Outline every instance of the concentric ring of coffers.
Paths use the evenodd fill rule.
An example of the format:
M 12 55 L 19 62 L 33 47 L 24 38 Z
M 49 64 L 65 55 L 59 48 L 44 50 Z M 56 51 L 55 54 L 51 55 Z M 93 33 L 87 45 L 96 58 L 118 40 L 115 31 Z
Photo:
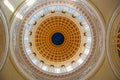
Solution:
M 55 13 L 51 18 L 51 16 L 45 19 L 42 23 L 38 22 L 40 24 L 36 31 L 34 31 L 32 28 L 33 37 L 31 38 L 35 40 L 33 40 L 33 45 L 34 43 L 36 44 L 32 47 L 38 50 L 34 51 L 41 55 L 46 58 L 46 60 L 54 62 L 63 62 L 70 59 L 71 58 L 75 55 L 77 51 L 80 46 L 80 43 L 81 41 L 79 28 L 77 28 L 77 25 L 71 20 L 65 17 L 64 17 L 56 12 L 57 15 L 55 17 Z M 57 33 L 61 33 L 64 37 L 63 43 L 58 45 L 54 44 L 52 40 L 52 36 Z M 44 19 L 42 18 L 39 20 L 41 21 Z M 34 32 L 37 32 L 35 34 L 34 36 Z M 36 26 L 32 26 L 35 27 L 36 29 Z M 51 62 L 50 63 L 53 65 Z
M 46 71 L 52 72 L 55 73 L 61 73 L 73 70 L 75 67 L 73 69 L 68 67 L 71 67 L 73 63 L 77 63 L 78 64 L 76 67 L 82 64 L 89 55 L 89 53 L 91 46 L 92 39 L 91 36 L 91 32 L 90 27 L 84 17 L 85 16 L 83 16 L 73 9 L 69 7 L 60 5 L 54 6 L 55 5 L 51 6 L 50 6 L 43 8 L 40 10 L 34 13 L 35 14 L 31 16 L 26 25 L 26 29 L 25 32 L 24 41 L 26 52 L 35 65 Z M 65 34 L 66 42 L 62 45 L 58 47 L 51 44 L 50 43 L 51 40 L 48 38 L 52 33 L 57 32 L 63 32 L 61 33 Z M 39 42 L 38 38 L 36 41 L 36 36 L 35 36 L 37 32 L 40 32 L 37 34 L 41 35 L 41 38 L 37 37 L 41 40 Z M 56 17 L 61 18 L 57 24 L 57 20 L 52 21 L 51 19 L 53 18 L 54 19 Z M 61 61 L 56 61 L 60 59 L 56 59 L 57 55 L 61 53 L 60 57 L 62 57 L 63 58 L 59 60 Z M 63 24 L 62 29 L 58 27 L 62 24 L 60 24 L 60 20 L 63 20 L 62 23 Z M 41 64 L 40 61 L 44 62 L 44 67 L 38 66 Z M 52 67 L 51 66 L 55 68 L 55 70 L 51 71 L 48 69 Z M 43 40 L 42 40 L 44 36 L 45 37 L 46 37 L 49 39 Z M 62 70 L 62 67 L 64 67 L 68 70 Z M 39 31 L 45 24 L 45 27 L 40 31 Z M 52 24 L 49 29 L 49 25 L 50 24 Z M 56 54 L 58 52 L 54 51 L 56 50 L 60 51 Z M 30 36 L 29 33 L 32 33 Z M 47 21 L 49 23 L 47 25 Z M 83 47 L 87 45 L 87 47 Z M 66 55 L 61 55 L 63 54 L 65 54 Z M 45 56 L 46 58 L 42 57 Z M 50 23 L 49 22 L 49 21 L 52 22 Z M 30 43 L 31 45 L 31 46 L 29 45 Z M 44 21 L 47 20 L 46 22 Z M 45 33 L 43 32 L 46 31 Z M 40 24 L 40 28 L 39 26 Z M 43 37 L 42 36 L 43 33 Z M 80 37 L 81 35 L 81 39 Z M 31 41 L 30 39 L 31 37 Z M 81 41 L 81 45 L 80 43 Z M 38 50 L 39 48 L 39 52 Z M 47 44 L 44 44 L 45 43 Z M 47 51 L 48 50 L 50 51 Z M 62 52 L 63 51 L 65 52 Z M 70 55 L 72 56 L 69 56 Z
M 96 14 L 92 8 L 85 7 L 86 3 L 82 2 L 76 2 L 67 0 L 65 1 L 61 0 L 57 1 L 57 0 L 44 1 L 40 4 L 41 0 L 38 0 L 38 1 L 31 4 L 30 5 L 31 1 L 29 1 L 23 4 L 16 15 L 13 19 L 13 21 L 11 29 L 11 49 L 13 58 L 17 66 L 21 73 L 25 74 L 29 79 L 33 78 L 31 79 L 39 80 L 36 78 L 48 80 L 51 79 L 51 80 L 55 79 L 60 80 L 65 80 L 74 79 L 74 80 L 83 78 L 90 74 L 91 70 L 96 69 L 96 64 L 100 63 L 103 55 L 104 49 L 104 32 L 103 23 L 100 21 L 101 22 L 96 22 L 96 19 L 100 20 L 100 19 L 98 15 Z M 76 25 L 78 30 L 72 31 L 74 30 L 70 29 L 68 30 L 72 32 L 71 33 L 78 31 L 79 36 L 80 36 L 78 40 L 80 41 L 79 45 L 77 46 L 76 53 L 71 57 L 65 60 L 63 60 L 56 62 L 53 60 L 46 59 L 49 57 L 45 57 L 41 55 L 42 53 L 38 51 L 40 50 L 36 46 L 37 41 L 36 43 L 35 39 L 41 42 L 42 40 L 38 39 L 35 35 L 40 36 L 37 34 L 37 29 L 39 33 L 39 28 L 43 28 L 40 25 L 47 19 L 51 18 L 56 16 L 58 17 L 62 17 L 71 21 Z M 63 28 L 61 32 L 63 34 L 65 34 L 65 38 L 68 37 L 69 39 L 69 36 Z M 87 10 L 91 8 L 92 13 Z M 46 39 L 50 44 L 50 40 Z M 67 22 L 63 24 L 66 26 Z M 47 46 L 44 50 L 48 48 Z M 94 15 L 93 17 L 93 13 L 95 13 Z M 50 36 L 52 35 L 47 34 Z M 47 45 L 49 44 L 44 43 Z M 53 50 L 54 52 L 54 49 L 50 49 Z M 96 23 L 94 23 L 95 20 Z M 24 9 L 24 14 L 23 12 Z M 32 73 L 33 75 L 30 74 Z

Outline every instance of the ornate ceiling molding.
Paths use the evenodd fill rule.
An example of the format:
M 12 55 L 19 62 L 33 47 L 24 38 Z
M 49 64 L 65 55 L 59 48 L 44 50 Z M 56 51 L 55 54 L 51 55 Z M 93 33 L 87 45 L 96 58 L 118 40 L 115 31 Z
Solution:
M 4 64 L 7 57 L 9 44 L 9 38 L 8 31 L 8 27 L 6 19 L 2 9 L 0 7 L 0 70 L 1 70 Z
M 27 77 L 28 79 L 39 80 L 75 80 L 86 79 L 92 75 L 97 69 L 101 62 L 103 58 L 105 46 L 105 34 L 104 25 L 101 18 L 100 17 L 93 7 L 86 1 L 81 1 L 65 0 L 52 0 L 46 1 L 48 0 L 43 0 L 31 1 L 32 0 L 25 2 L 18 10 L 18 11 L 12 20 L 13 20 L 11 27 L 10 38 L 10 44 L 11 52 L 13 60 L 21 73 Z M 41 51 L 41 45 L 35 46 L 40 43 L 41 44 L 41 42 L 45 44 L 44 46 L 49 44 L 44 43 L 41 38 L 43 35 L 36 34 L 39 33 L 43 34 L 47 36 L 48 36 L 54 32 L 52 30 L 56 30 L 55 31 L 55 33 L 59 33 L 58 32 L 64 36 L 66 41 L 67 40 L 68 43 L 71 39 L 69 41 L 69 35 L 71 36 L 73 32 L 73 34 L 77 35 L 78 42 L 82 41 L 79 45 L 77 42 L 79 48 L 75 48 L 76 51 L 72 50 L 74 48 L 68 48 L 71 50 L 77 54 L 74 56 L 66 57 L 69 55 L 68 54 L 64 56 L 59 59 L 59 57 L 55 58 L 50 57 L 54 52 L 49 56 L 49 52 L 48 53 L 48 55 L 44 54 L 42 54 L 47 56 L 43 56 L 41 58 L 41 52 L 46 51 L 46 54 L 49 49 Z M 54 27 L 53 22 L 55 25 L 55 29 L 51 27 L 50 28 L 51 30 L 48 29 L 46 27 L 49 21 L 51 22 L 51 19 L 53 23 L 51 24 Z M 45 39 L 45 41 L 48 42 L 51 47 L 53 47 L 54 40 L 51 43 L 48 39 L 50 38 Z M 55 22 L 54 18 L 60 21 L 64 20 L 66 21 L 64 24 L 59 22 Z M 62 28 L 58 30 L 58 24 L 62 25 L 66 25 Z M 69 29 L 68 25 L 69 21 L 71 23 L 75 23 L 75 25 L 71 24 L 70 26 L 71 28 Z M 48 35 L 44 34 L 44 29 L 45 27 L 48 33 L 49 33 Z M 60 46 L 64 45 L 64 42 L 63 43 L 58 46 Z M 59 62 L 62 62 L 60 68 Z M 75 27 L 76 31 L 73 31 Z M 78 39 L 78 34 L 80 35 Z M 68 27 L 66 30 L 66 26 Z M 77 30 L 77 34 L 75 33 Z M 56 50 L 58 49 L 54 49 L 52 50 Z M 44 21 L 49 20 L 46 22 Z M 45 59 L 50 58 L 47 60 Z M 41 27 L 44 26 L 44 28 Z M 69 34 L 67 34 L 68 31 Z M 38 43 L 35 42 L 37 41 Z M 72 52 L 71 55 L 73 54 Z M 65 56 L 65 61 L 64 59 Z
M 120 6 L 118 6 L 118 7 L 114 12 L 109 22 L 108 27 L 106 41 L 107 53 L 109 61 L 110 64 L 112 69 L 116 76 L 120 79 Z

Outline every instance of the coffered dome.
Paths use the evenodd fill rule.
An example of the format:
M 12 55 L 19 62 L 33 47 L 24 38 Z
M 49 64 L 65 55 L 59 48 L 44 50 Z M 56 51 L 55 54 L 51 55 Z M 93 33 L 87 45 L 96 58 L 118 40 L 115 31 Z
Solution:
M 11 50 L 12 56 L 18 68 L 21 72 L 21 73 L 25 74 L 28 79 L 41 80 L 68 80 L 85 79 L 90 76 L 100 63 L 104 52 L 104 26 L 101 19 L 97 13 L 91 5 L 86 2 L 88 1 L 83 1 L 61 0 L 48 0 L 50 1 L 44 0 L 40 0 L 36 1 L 26 1 L 20 8 L 17 12 L 15 17 L 13 19 L 11 29 L 11 46 Z

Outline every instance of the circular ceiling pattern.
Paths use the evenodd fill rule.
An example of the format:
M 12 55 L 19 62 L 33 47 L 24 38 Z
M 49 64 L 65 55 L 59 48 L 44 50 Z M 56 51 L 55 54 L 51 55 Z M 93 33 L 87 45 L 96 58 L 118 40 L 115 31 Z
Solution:
M 40 24 L 36 31 L 35 35 L 35 39 L 36 40 L 33 40 L 33 44 L 35 41 L 35 46 L 37 46 L 32 48 L 36 48 L 38 51 L 38 53 L 47 59 L 54 62 L 63 62 L 67 60 L 68 60 L 74 56 L 80 45 L 80 32 L 78 27 L 77 29 L 77 25 L 74 22 L 67 18 L 62 16 L 63 15 L 59 16 L 53 16 L 49 18 L 48 18 Z M 32 32 L 34 32 L 33 30 Z M 31 38 L 33 38 L 34 39 L 34 37 Z
M 75 61 L 79 63 L 77 64 L 82 64 L 85 60 L 89 54 L 90 49 L 92 40 L 91 35 L 91 30 L 89 26 L 88 25 L 87 20 L 86 22 L 82 15 L 79 15 L 79 13 L 73 9 L 69 7 L 65 6 L 57 5 L 52 5 L 48 7 L 45 7 L 42 9 L 36 12 L 35 12 L 33 16 L 31 16 L 31 19 L 26 26 L 26 30 L 24 36 L 24 42 L 26 50 L 27 53 L 29 57 L 33 60 L 31 57 L 31 53 L 33 53 L 35 56 L 37 62 L 36 63 L 39 68 L 39 66 L 37 63 L 39 61 L 43 61 L 46 66 L 47 69 L 44 71 L 49 71 L 48 68 L 52 66 L 56 67 L 57 71 L 51 71 L 54 73 L 59 73 L 68 72 L 66 71 L 62 71 L 62 66 L 66 66 L 65 67 L 72 65 L 70 64 Z M 75 12 L 80 17 L 75 17 L 73 13 L 72 15 L 71 12 Z M 84 55 L 84 59 L 80 58 L 79 55 Z M 84 47 L 87 43 L 87 47 L 86 48 Z M 42 13 L 41 15 L 41 11 L 45 11 Z M 67 71 L 70 71 L 74 69 L 71 69 Z M 87 50 L 84 54 L 85 49 Z M 81 22 L 84 21 L 84 24 Z M 81 62 L 78 61 L 81 60 Z M 88 36 L 86 35 L 89 34 Z M 29 30 L 28 28 L 29 26 Z M 29 52 L 30 50 L 31 52 Z M 33 63 L 35 63 L 34 61 Z M 64 10 L 65 9 L 67 10 Z M 32 22 L 34 23 L 31 23 Z M 57 38 L 59 39 L 56 39 Z
M 75 79 L 73 80 L 84 78 L 86 74 L 90 73 L 95 67 L 99 62 L 99 61 L 102 57 L 104 49 L 104 28 L 103 23 L 96 18 L 97 14 L 95 12 L 96 16 L 93 16 L 93 11 L 91 14 L 88 10 L 88 7 L 83 6 L 87 3 L 81 2 L 77 3 L 73 1 L 71 1 L 65 0 L 67 1 L 59 0 L 60 1 L 54 0 L 44 1 L 40 4 L 41 0 L 39 0 L 31 4 L 30 5 L 31 1 L 29 1 L 23 4 L 20 9 L 16 15 L 20 14 L 21 18 L 17 16 L 14 17 L 11 29 L 11 49 L 13 58 L 19 70 L 27 76 L 27 78 L 37 80 L 39 79 L 44 80 L 64 80 Z M 22 13 L 23 11 L 24 9 L 24 13 Z
M 5 62 L 7 56 L 8 48 L 9 39 L 8 32 L 8 27 L 7 22 L 2 9 L 0 7 L 0 71 L 2 69 L 3 65 Z

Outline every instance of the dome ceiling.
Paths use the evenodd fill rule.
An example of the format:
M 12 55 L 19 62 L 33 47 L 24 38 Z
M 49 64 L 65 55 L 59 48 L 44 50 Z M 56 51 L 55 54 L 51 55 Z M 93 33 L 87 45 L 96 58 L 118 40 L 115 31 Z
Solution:
M 107 36 L 107 40 L 106 38 L 107 42 L 106 40 L 107 44 L 106 42 L 107 52 L 110 64 L 116 76 L 120 79 L 120 5 L 115 11 L 113 14 L 113 15 L 110 20 L 108 27 Z
M 46 80 L 66 80 L 87 78 L 89 74 L 91 74 L 93 69 L 94 70 L 95 70 L 100 62 L 102 58 L 104 51 L 104 26 L 99 16 L 98 15 L 90 5 L 85 1 L 73 2 L 75 1 L 65 0 L 66 1 L 61 0 L 57 1 L 58 0 L 52 0 L 46 1 L 48 0 L 41 1 L 43 0 L 39 0 L 34 2 L 29 1 L 25 2 L 20 8 L 13 19 L 13 20 L 11 28 L 11 45 L 10 43 L 11 48 L 12 56 L 17 66 L 21 73 L 23 73 L 29 79 L 39 80 L 37 79 Z M 85 5 L 88 4 L 87 6 Z

